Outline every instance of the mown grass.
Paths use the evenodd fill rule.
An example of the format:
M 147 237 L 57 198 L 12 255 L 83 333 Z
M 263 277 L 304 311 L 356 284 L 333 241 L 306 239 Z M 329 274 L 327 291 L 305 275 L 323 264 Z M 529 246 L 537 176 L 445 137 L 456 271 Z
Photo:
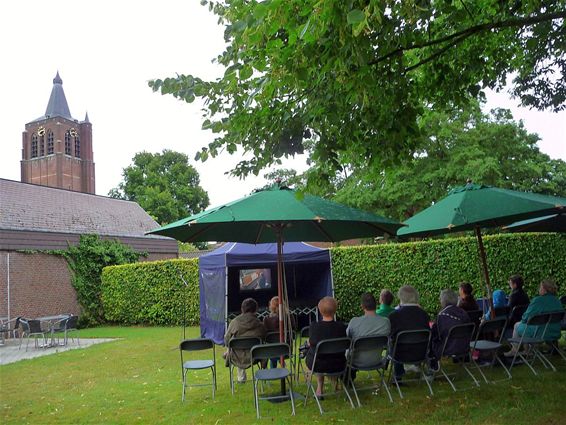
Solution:
M 222 347 L 217 350 L 219 387 L 214 401 L 208 387 L 189 389 L 186 403 L 181 403 L 180 359 L 177 347 L 182 334 L 179 328 L 107 327 L 81 331 L 81 337 L 112 337 L 121 339 L 91 347 L 0 366 L 0 389 L 1 423 L 6 424 L 153 424 L 209 424 L 288 423 L 423 424 L 451 423 L 468 424 L 563 424 L 566 420 L 566 362 L 554 357 L 559 372 L 543 371 L 538 378 L 523 366 L 513 370 L 513 380 L 455 393 L 442 381 L 434 383 L 435 396 L 430 398 L 424 384 L 409 385 L 405 390 L 406 398 L 401 400 L 394 394 L 394 404 L 389 403 L 383 395 L 362 394 L 363 408 L 353 410 L 342 398 L 325 400 L 323 404 L 328 413 L 321 417 L 312 398 L 306 407 L 298 403 L 296 417 L 290 416 L 290 403 L 273 404 L 265 402 L 261 403 L 263 419 L 256 421 L 251 384 L 238 385 L 234 397 L 230 394 L 228 372 L 221 359 Z M 198 328 L 190 328 L 187 337 L 197 337 Z M 295 390 L 304 394 L 306 385 L 302 382 Z M 493 370 L 493 375 L 502 376 L 498 370 Z

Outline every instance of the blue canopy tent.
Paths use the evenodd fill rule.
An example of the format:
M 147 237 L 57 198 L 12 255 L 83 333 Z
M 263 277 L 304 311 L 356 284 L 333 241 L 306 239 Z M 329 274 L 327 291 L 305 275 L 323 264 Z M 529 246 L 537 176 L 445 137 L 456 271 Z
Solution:
M 256 299 L 261 309 L 265 308 L 272 297 L 277 295 L 277 287 L 276 280 L 272 284 L 271 275 L 276 279 L 277 256 L 277 243 L 259 244 L 232 243 L 226 244 L 214 251 L 199 258 L 200 316 L 201 336 L 212 339 L 216 344 L 222 344 L 225 330 L 230 319 L 239 313 L 241 302 L 248 297 Z M 318 248 L 302 242 L 288 242 L 283 245 L 283 252 L 290 312 L 308 314 L 315 311 L 319 299 L 328 295 L 333 295 L 333 287 L 330 254 L 329 250 Z M 254 289 L 246 288 L 245 276 L 253 276 L 254 282 L 246 285 Z

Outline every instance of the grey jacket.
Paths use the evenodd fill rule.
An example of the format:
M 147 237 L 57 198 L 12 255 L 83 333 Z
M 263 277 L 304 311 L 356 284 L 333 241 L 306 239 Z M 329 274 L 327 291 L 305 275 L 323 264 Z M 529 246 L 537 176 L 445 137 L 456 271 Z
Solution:
M 225 334 L 224 341 L 227 347 L 230 340 L 235 337 L 258 337 L 263 339 L 266 335 L 266 330 L 263 324 L 259 321 L 254 313 L 246 313 L 241 314 L 231 321 Z M 230 359 L 232 363 L 241 368 L 247 368 L 251 366 L 251 358 L 250 351 L 242 350 L 235 350 L 230 355 Z

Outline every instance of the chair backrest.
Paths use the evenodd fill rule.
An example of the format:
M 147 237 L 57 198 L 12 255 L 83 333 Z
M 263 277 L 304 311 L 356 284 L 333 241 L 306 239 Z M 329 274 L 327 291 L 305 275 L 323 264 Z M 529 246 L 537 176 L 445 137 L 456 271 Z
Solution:
M 280 342 L 280 336 L 278 331 L 274 331 L 272 332 L 268 332 L 265 338 L 265 342 L 269 344 L 273 343 L 277 343 Z
M 362 353 L 371 353 L 376 355 L 372 356 L 376 359 L 375 366 L 381 363 L 381 355 L 384 349 L 388 348 L 389 336 L 362 336 L 352 340 L 349 357 L 355 367 L 355 363 L 354 359 Z M 374 365 L 365 365 L 364 366 L 370 367 Z
M 261 339 L 258 337 L 235 337 L 230 340 L 227 347 L 231 350 L 250 350 L 253 346 L 261 344 Z
M 344 353 L 350 348 L 351 344 L 351 339 L 346 337 L 341 338 L 326 339 L 319 341 L 316 347 L 315 351 L 315 355 L 326 354 L 335 354 Z
M 474 335 L 476 327 L 475 323 L 465 323 L 452 326 L 449 330 L 442 349 L 441 357 L 445 355 L 458 356 L 468 354 L 469 350 L 469 344 Z M 454 348 L 455 347 L 459 348 L 461 352 L 453 352 L 447 353 L 446 351 L 448 347 Z M 458 339 L 460 343 L 455 343 Z
M 43 333 L 43 331 L 41 327 L 41 322 L 40 320 L 32 319 L 33 320 L 29 320 L 25 321 L 25 322 L 27 326 L 27 332 L 32 333 Z M 24 323 L 24 319 L 21 319 L 21 322 Z M 25 330 L 25 326 L 24 324 L 24 328 Z
M 66 320 L 65 325 L 65 327 L 67 330 L 72 329 L 77 329 L 78 321 L 78 316 L 74 315 L 72 315 Z
M 528 304 L 524 304 L 526 305 L 520 305 L 514 306 L 509 315 L 510 318 L 516 318 L 516 320 L 519 320 L 528 308 Z
M 472 322 L 478 324 L 483 316 L 484 314 L 482 310 L 469 310 L 471 311 L 467 311 L 468 316 Z
M 566 295 L 560 297 L 560 301 L 562 305 L 566 305 Z
M 527 325 L 538 326 L 546 325 L 550 319 L 551 315 L 550 313 L 542 313 L 531 316 L 527 320 Z
M 558 312 L 553 312 L 549 313 L 550 315 L 549 322 L 547 323 L 552 324 L 561 323 L 562 321 L 566 316 L 566 312 L 564 311 L 556 311 Z
M 495 313 L 495 317 L 506 317 L 509 315 L 510 309 L 508 306 L 503 306 L 505 307 L 497 307 L 494 309 Z
M 180 343 L 180 351 L 199 351 L 214 348 L 214 343 L 211 339 L 203 338 L 197 338 L 184 340 Z
M 485 339 L 489 337 L 493 340 L 494 339 L 501 343 L 503 337 L 504 331 L 507 325 L 507 318 L 502 317 L 493 319 L 482 321 L 479 327 L 478 331 L 476 335 L 476 341 L 480 339 Z
M 299 338 L 304 338 L 309 336 L 310 326 L 304 326 L 300 331 Z
M 399 332 L 395 338 L 391 355 L 392 359 L 400 362 L 418 362 L 426 360 L 428 357 L 428 352 L 430 343 L 431 333 L 430 329 L 422 329 L 418 330 L 408 330 Z
M 283 357 L 288 358 L 290 355 L 290 348 L 287 343 L 272 343 L 268 344 L 256 345 L 251 348 L 251 353 L 252 363 L 255 363 L 256 360 L 264 360 L 274 358 Z

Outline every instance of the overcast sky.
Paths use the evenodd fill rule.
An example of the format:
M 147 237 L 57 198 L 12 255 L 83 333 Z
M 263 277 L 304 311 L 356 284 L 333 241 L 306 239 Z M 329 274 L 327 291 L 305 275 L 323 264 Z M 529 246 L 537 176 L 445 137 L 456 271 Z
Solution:
M 72 116 L 82 121 L 87 110 L 93 126 L 93 141 L 96 170 L 96 193 L 104 195 L 120 182 L 122 169 L 130 164 L 135 153 L 142 151 L 159 152 L 166 148 L 184 152 L 192 159 L 197 150 L 212 140 L 212 133 L 201 130 L 201 112 L 198 103 L 188 104 L 153 92 L 147 85 L 147 80 L 185 73 L 212 79 L 223 71 L 210 62 L 223 48 L 223 28 L 217 25 L 215 16 L 197 0 L 119 1 L 100 0 L 96 2 L 22 0 L 0 2 L 0 50 L 1 56 L 0 79 L 2 86 L 0 105 L 0 131 L 3 151 L 0 157 L 0 177 L 20 180 L 21 136 L 25 124 L 44 114 L 55 74 L 59 70 Z M 540 149 L 552 157 L 566 160 L 566 114 L 531 111 L 515 107 L 516 102 L 504 94 L 489 95 L 488 108 L 501 107 L 511 108 L 516 119 L 523 119 L 528 130 L 541 135 Z M 199 170 L 202 185 L 209 194 L 213 206 L 244 196 L 264 182 L 262 178 L 250 177 L 243 181 L 223 175 L 241 159 L 237 156 L 226 155 L 221 158 L 193 164 Z M 304 169 L 304 160 L 298 159 L 285 165 Z

